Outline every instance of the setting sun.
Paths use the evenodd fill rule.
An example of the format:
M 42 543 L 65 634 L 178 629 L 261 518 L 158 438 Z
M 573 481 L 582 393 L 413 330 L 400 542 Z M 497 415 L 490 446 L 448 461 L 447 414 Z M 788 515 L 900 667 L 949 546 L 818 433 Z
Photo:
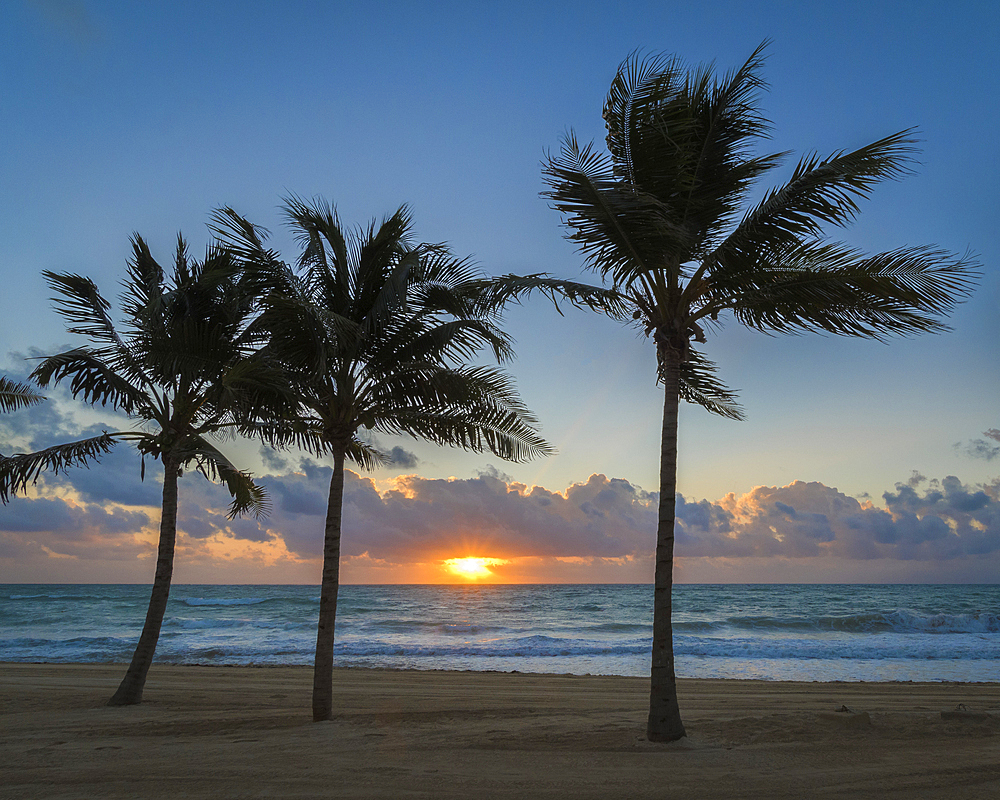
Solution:
M 444 561 L 444 566 L 453 573 L 467 579 L 475 579 L 488 577 L 494 574 L 488 567 L 508 563 L 504 560 L 495 558 L 466 557 L 448 559 Z

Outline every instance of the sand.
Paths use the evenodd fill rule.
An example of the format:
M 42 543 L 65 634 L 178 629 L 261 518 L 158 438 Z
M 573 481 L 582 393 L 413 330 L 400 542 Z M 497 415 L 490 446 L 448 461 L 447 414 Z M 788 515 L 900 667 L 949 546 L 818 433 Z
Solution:
M 783 798 L 1000 798 L 1000 684 L 791 683 L 701 680 L 680 681 L 680 700 L 689 736 L 677 743 L 655 744 L 644 739 L 647 680 L 635 678 L 456 672 L 341 670 L 334 676 L 338 719 L 314 725 L 309 719 L 311 671 L 307 668 L 152 667 L 143 704 L 122 709 L 103 706 L 123 673 L 121 666 L 0 664 L 0 798 L 413 798 Z M 948 714 L 961 704 L 972 713 Z

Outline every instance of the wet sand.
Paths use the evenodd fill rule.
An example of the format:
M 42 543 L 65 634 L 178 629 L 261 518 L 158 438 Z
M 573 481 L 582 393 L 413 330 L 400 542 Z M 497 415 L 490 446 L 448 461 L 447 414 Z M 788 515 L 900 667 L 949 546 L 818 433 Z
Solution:
M 1000 798 L 1000 684 L 779 683 L 750 681 L 682 680 L 678 692 L 689 737 L 672 744 L 649 743 L 644 736 L 648 681 L 638 678 L 342 669 L 335 674 L 336 720 L 317 724 L 310 722 L 311 671 L 307 668 L 153 667 L 141 706 L 111 709 L 103 705 L 123 675 L 123 666 L 0 664 L 0 797 L 7 798 L 435 798 L 840 798 Z

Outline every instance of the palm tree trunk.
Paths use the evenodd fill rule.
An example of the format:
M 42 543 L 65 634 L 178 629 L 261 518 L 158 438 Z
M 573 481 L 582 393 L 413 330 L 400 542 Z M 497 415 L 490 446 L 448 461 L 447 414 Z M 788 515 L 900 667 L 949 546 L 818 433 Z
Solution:
M 334 466 L 330 487 L 325 530 L 324 551 L 319 619 L 314 668 L 313 701 L 313 721 L 320 721 L 333 719 L 333 658 L 335 635 L 335 624 L 339 584 L 339 568 L 342 508 L 343 504 L 345 454 L 337 451 L 334 455 Z
M 663 347 L 664 405 L 661 444 L 660 489 L 654 586 L 654 602 L 650 705 L 646 737 L 651 741 L 671 741 L 684 737 L 686 733 L 680 715 L 677 698 L 672 635 L 672 586 L 677 456 L 677 436 L 679 401 L 679 356 L 669 347 Z
M 161 517 L 157 562 L 151 595 L 144 626 L 127 672 L 116 692 L 108 702 L 108 706 L 120 706 L 140 703 L 148 671 L 152 662 L 169 596 L 175 547 L 179 466 L 174 460 L 165 456 L 163 460 L 164 470 Z

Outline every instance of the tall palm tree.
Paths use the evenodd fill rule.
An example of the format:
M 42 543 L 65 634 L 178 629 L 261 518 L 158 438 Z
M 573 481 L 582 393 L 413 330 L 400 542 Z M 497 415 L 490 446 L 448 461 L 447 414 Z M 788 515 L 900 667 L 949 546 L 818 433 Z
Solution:
M 89 403 L 107 405 L 139 421 L 139 429 L 115 432 L 108 436 L 132 442 L 142 455 L 142 474 L 147 455 L 163 465 L 162 507 L 156 569 L 144 626 L 126 675 L 108 705 L 139 704 L 168 601 L 175 549 L 179 477 L 191 466 L 210 479 L 224 481 L 233 498 L 229 516 L 247 512 L 262 514 L 267 508 L 266 496 L 247 474 L 237 469 L 209 438 L 257 432 L 256 423 L 288 412 L 275 368 L 260 353 L 249 325 L 256 311 L 252 284 L 238 258 L 213 244 L 202 261 L 190 259 L 184 239 L 179 237 L 172 271 L 168 275 L 136 234 L 121 301 L 125 325 L 120 333 L 109 313 L 111 307 L 90 279 L 73 274 L 43 273 L 56 294 L 56 310 L 67 320 L 69 332 L 89 337 L 95 343 L 45 358 L 32 375 L 42 386 L 68 379 L 72 394 Z
M 360 231 L 345 231 L 333 207 L 318 199 L 310 204 L 294 197 L 285 200 L 284 212 L 302 247 L 297 273 L 281 264 L 263 245 L 264 233 L 227 208 L 218 211 L 216 231 L 234 251 L 261 264 L 272 264 L 272 291 L 258 324 L 271 335 L 269 348 L 279 355 L 295 382 L 301 405 L 300 418 L 291 430 L 272 429 L 272 442 L 297 445 L 315 454 L 332 457 L 333 465 L 325 526 L 321 594 L 313 690 L 313 719 L 327 720 L 333 716 L 332 673 L 346 459 L 367 470 L 387 460 L 365 433 L 405 434 L 474 451 L 489 450 L 501 458 L 519 462 L 552 450 L 536 432 L 534 419 L 523 405 L 510 378 L 495 367 L 466 365 L 469 359 L 488 347 L 499 362 L 512 356 L 509 340 L 489 316 L 478 309 L 473 291 L 481 277 L 467 261 L 454 258 L 445 246 L 413 243 L 410 214 L 406 207 Z
M 759 110 L 764 43 L 738 69 L 719 78 L 709 66 L 689 70 L 678 58 L 631 56 L 620 65 L 604 107 L 608 152 L 579 144 L 571 132 L 543 165 L 548 197 L 564 218 L 589 267 L 610 282 L 605 311 L 635 322 L 655 344 L 664 396 L 655 574 L 650 706 L 647 731 L 650 740 L 669 741 L 686 735 L 677 702 L 671 623 L 671 607 L 679 399 L 686 399 L 734 419 L 743 417 L 734 395 L 715 377 L 715 366 L 695 347 L 706 342 L 705 333 L 726 311 L 751 329 L 779 332 L 816 331 L 881 339 L 891 335 L 945 330 L 939 319 L 974 288 L 977 276 L 975 261 L 930 247 L 905 247 L 871 256 L 824 238 L 823 227 L 849 224 L 876 183 L 904 175 L 915 146 L 911 131 L 902 131 L 850 152 L 801 158 L 787 183 L 766 193 L 755 206 L 747 203 L 758 178 L 779 165 L 785 153 L 753 156 L 753 145 L 767 134 L 770 124 Z M 565 293 L 564 283 L 543 275 L 502 278 L 493 291 L 494 302 L 520 298 L 533 291 Z M 582 295 L 575 283 L 567 289 L 571 300 Z
M 96 460 L 111 450 L 116 442 L 106 433 L 100 436 L 55 446 L 33 453 L 17 453 L 10 456 L 0 455 L 0 504 L 6 504 L 13 496 L 26 491 L 29 484 L 35 483 L 43 470 L 57 474 L 73 466 L 87 466 L 91 460 Z M 0 375 L 0 412 L 9 412 L 41 403 L 45 398 L 39 394 L 27 383 L 21 383 Z

